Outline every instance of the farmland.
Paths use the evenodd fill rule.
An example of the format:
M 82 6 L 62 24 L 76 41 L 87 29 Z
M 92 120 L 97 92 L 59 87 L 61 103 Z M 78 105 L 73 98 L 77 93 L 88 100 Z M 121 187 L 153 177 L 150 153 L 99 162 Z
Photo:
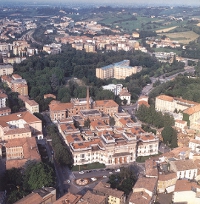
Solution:
M 185 31 L 187 32 L 183 32 L 169 33 L 165 33 L 166 36 L 170 38 L 170 39 L 175 41 L 179 41 L 179 43 L 188 44 L 189 42 L 194 40 L 198 38 L 200 36 L 192 31 Z M 158 35 L 162 35 L 164 34 L 160 34 Z

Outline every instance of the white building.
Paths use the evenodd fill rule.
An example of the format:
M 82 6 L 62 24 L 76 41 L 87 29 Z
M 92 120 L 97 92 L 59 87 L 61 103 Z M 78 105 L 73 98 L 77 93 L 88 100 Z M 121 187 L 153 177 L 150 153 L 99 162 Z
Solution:
M 6 107 L 6 105 L 7 95 L 3 93 L 0 93 L 0 108 L 2 108 Z
M 198 168 L 197 167 L 194 163 L 193 161 L 188 159 L 189 160 L 183 160 L 171 161 L 169 162 L 170 166 L 170 171 L 176 172 L 177 176 L 177 179 L 185 179 L 183 178 L 190 179 L 195 179 L 197 175 Z
M 123 100 L 126 100 L 128 102 L 125 104 L 130 105 L 131 101 L 131 95 L 128 91 L 127 88 L 123 88 L 119 94 L 119 96 L 123 103 Z
M 121 84 L 110 84 L 108 85 L 102 86 L 103 90 L 108 90 L 112 91 L 115 95 L 119 95 L 120 91 L 121 92 L 123 85 Z

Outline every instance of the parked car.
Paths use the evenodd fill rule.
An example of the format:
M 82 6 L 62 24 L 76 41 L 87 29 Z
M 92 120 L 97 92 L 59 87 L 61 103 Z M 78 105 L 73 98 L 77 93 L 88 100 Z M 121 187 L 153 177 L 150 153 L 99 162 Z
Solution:
M 80 171 L 79 174 L 84 174 L 84 171 Z
M 96 181 L 98 179 L 94 177 L 90 179 L 93 181 Z
M 105 176 L 104 174 L 103 178 L 107 178 L 106 174 Z
M 115 172 L 120 172 L 120 169 L 116 169 Z
M 70 182 L 70 180 L 67 180 L 68 185 Z

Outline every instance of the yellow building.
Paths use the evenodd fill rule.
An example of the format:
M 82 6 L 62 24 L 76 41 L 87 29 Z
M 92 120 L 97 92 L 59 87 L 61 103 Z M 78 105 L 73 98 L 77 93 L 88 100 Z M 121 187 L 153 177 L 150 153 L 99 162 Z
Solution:
M 100 68 L 96 68 L 96 76 L 97 78 L 106 79 L 113 78 L 120 79 L 124 79 L 129 76 L 136 73 L 141 71 L 142 69 L 142 67 L 137 67 L 139 66 L 132 67 L 128 65 L 130 65 L 130 61 L 128 60 L 124 60 L 120 62 L 119 62 L 109 65 Z

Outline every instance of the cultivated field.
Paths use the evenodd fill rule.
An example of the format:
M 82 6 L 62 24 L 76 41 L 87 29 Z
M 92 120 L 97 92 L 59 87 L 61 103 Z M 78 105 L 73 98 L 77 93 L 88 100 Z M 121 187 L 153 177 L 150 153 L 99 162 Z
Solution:
M 167 28 L 158 30 L 156 30 L 156 33 L 163 33 L 164 31 L 164 33 L 174 29 L 178 26 L 174 26 L 174 27 Z
M 179 41 L 179 43 L 188 44 L 189 42 L 194 40 L 198 38 L 200 36 L 192 31 L 185 31 L 187 32 L 183 32 L 169 33 L 165 33 L 166 36 L 170 38 L 170 39 L 175 41 Z M 158 35 L 162 35 L 164 34 L 160 34 Z

